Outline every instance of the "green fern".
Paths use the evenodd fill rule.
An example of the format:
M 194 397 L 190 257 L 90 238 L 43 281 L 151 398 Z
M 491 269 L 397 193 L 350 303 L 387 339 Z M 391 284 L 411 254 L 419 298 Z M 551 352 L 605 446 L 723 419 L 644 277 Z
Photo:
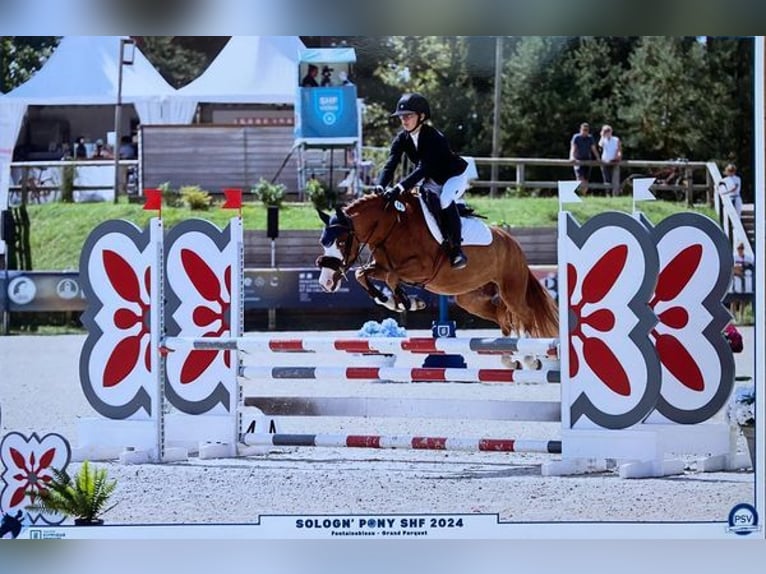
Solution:
M 33 491 L 29 493 L 33 503 L 27 506 L 27 510 L 49 513 L 56 513 L 76 518 L 86 522 L 91 522 L 99 519 L 101 515 L 112 509 L 116 505 L 106 506 L 117 485 L 116 481 L 107 479 L 107 469 L 92 468 L 86 459 L 82 464 L 77 474 L 73 478 L 64 470 L 53 468 L 53 479 L 37 492 Z

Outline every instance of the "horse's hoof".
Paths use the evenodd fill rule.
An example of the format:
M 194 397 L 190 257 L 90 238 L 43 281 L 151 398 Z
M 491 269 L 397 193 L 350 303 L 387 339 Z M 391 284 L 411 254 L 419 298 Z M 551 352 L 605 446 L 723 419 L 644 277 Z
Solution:
M 522 360 L 525 368 L 531 370 L 540 370 L 542 367 L 542 363 L 539 359 L 532 355 L 525 355 Z
M 521 368 L 521 363 L 517 360 L 513 359 L 511 355 L 501 355 L 501 362 L 504 367 L 510 369 L 517 370 Z

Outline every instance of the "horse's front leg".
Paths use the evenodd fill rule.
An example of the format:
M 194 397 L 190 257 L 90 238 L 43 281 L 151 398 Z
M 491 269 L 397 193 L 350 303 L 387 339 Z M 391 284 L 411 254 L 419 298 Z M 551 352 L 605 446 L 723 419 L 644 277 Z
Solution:
M 376 303 L 392 310 L 396 307 L 393 300 L 387 296 L 376 286 L 371 282 L 371 278 L 383 281 L 383 277 L 378 275 L 384 272 L 375 266 L 374 262 L 370 264 L 356 269 L 355 274 L 355 278 L 364 290 Z
M 402 312 L 406 310 L 418 310 L 424 308 L 424 303 L 420 300 L 416 298 L 408 296 L 401 286 L 398 275 L 378 267 L 374 263 L 358 268 L 355 272 L 355 277 L 362 287 L 376 303 L 383 306 L 392 311 L 398 312 Z M 391 291 L 392 297 L 388 296 L 372 283 L 371 279 L 384 282 Z

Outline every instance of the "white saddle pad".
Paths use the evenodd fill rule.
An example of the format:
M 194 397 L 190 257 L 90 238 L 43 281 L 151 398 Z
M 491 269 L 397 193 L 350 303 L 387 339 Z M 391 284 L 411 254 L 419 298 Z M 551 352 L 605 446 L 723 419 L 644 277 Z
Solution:
M 485 246 L 491 244 L 492 240 L 491 232 L 489 228 L 481 219 L 473 217 L 461 217 L 463 245 L 480 245 Z M 418 196 L 421 206 L 429 230 L 436 241 L 441 244 L 443 240 L 443 236 L 433 215 L 426 205 L 422 196 Z

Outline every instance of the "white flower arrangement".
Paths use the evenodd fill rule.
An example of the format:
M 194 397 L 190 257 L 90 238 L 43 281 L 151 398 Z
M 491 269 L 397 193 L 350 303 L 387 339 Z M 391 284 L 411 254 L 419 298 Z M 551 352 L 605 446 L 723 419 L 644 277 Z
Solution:
M 728 414 L 731 424 L 736 424 L 740 426 L 754 426 L 755 422 L 755 394 L 754 385 L 749 385 L 736 388 L 734 393 L 730 401 Z

